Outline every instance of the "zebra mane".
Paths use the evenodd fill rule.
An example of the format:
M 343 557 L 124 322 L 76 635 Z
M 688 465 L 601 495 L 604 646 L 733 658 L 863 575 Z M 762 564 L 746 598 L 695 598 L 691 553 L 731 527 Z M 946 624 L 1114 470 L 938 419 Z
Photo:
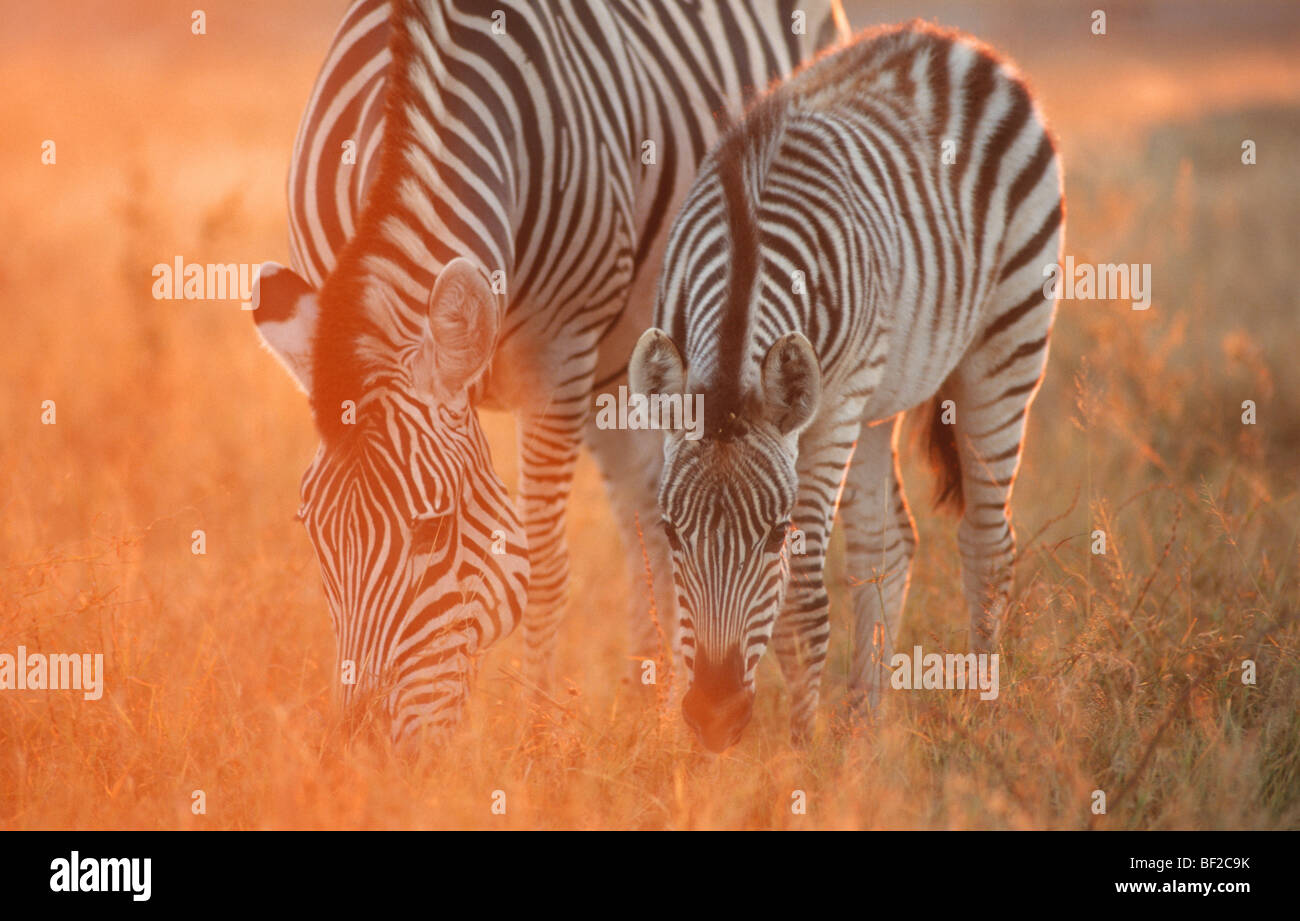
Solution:
M 431 0 L 394 0 L 390 16 L 389 48 L 393 59 L 384 91 L 385 120 L 376 175 L 352 237 L 340 252 L 336 266 L 320 289 L 320 317 L 313 350 L 313 412 L 322 438 L 330 444 L 349 440 L 359 426 L 343 424 L 340 406 L 349 399 L 357 405 L 357 418 L 387 388 L 412 384 L 411 370 L 426 330 L 427 301 L 435 279 L 433 267 L 444 265 L 457 255 L 471 255 L 490 268 L 502 260 L 477 240 L 442 239 L 428 229 L 440 199 L 459 200 L 466 187 L 453 171 L 413 164 L 412 149 L 428 158 L 443 116 L 478 125 L 485 116 L 464 111 L 465 106 L 452 95 L 429 98 L 456 63 L 439 56 L 439 37 L 449 32 L 463 40 L 466 27 L 441 20 L 440 4 Z M 504 251 L 509 228 L 493 227 L 495 239 L 488 245 Z M 454 218 L 447 220 L 449 235 L 466 236 Z M 479 53 L 490 53 L 496 43 L 480 43 Z M 412 205 L 412 192 L 430 200 Z
M 745 363 L 751 352 L 752 307 L 762 264 L 761 231 L 754 205 L 760 195 L 770 160 L 780 144 L 788 100 L 778 90 L 763 98 L 737 123 L 728 130 L 711 156 L 723 196 L 729 249 L 728 274 L 716 339 L 718 353 L 711 380 L 705 386 L 705 436 L 726 441 L 745 435 L 755 410 L 755 394 L 745 386 Z

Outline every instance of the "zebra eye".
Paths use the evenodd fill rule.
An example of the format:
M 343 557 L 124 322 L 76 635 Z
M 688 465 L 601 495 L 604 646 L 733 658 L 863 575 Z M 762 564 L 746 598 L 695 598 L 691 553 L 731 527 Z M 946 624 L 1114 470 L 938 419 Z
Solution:
M 663 528 L 671 549 L 680 552 L 682 548 L 682 544 L 675 527 L 669 520 L 663 518 L 662 523 Z
M 784 545 L 791 525 L 791 521 L 787 520 L 776 524 L 770 531 L 766 539 L 765 546 L 765 551 L 771 553 L 779 553 Z
M 426 514 L 413 517 L 409 523 L 413 541 L 418 544 L 427 544 L 433 542 L 443 533 L 449 533 L 448 525 L 450 514 Z

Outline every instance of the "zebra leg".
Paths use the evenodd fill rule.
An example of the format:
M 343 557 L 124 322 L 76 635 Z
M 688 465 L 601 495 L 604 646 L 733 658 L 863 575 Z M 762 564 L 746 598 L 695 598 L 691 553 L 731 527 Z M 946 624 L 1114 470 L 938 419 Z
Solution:
M 897 456 L 897 441 L 902 419 L 902 415 L 862 430 L 847 478 L 839 512 L 846 538 L 845 583 L 855 617 L 848 703 L 851 709 L 875 713 L 888 680 L 887 667 L 892 657 L 908 589 L 912 559 L 916 544 L 916 531 L 902 488 Z
M 581 428 L 586 412 L 566 414 L 552 406 L 547 414 L 525 416 L 520 420 L 518 432 L 520 464 L 518 495 L 519 514 L 527 537 L 531 576 L 523 619 L 528 677 L 544 692 L 554 685 L 556 633 L 567 601 L 569 580 L 569 557 L 566 537 L 567 507 L 581 443 Z
M 775 627 L 773 640 L 791 697 L 791 739 L 799 747 L 811 740 L 820 692 L 820 683 L 829 641 L 829 600 L 824 581 L 825 558 L 836 506 L 857 437 L 858 417 L 856 413 L 837 426 L 813 423 L 817 431 L 807 430 L 801 438 L 798 466 L 799 492 L 792 517 L 796 532 L 787 543 L 789 575 L 782 611 Z
M 587 429 L 587 444 L 601 470 L 609 498 L 620 532 L 626 559 L 630 600 L 629 636 L 630 674 L 635 684 L 642 682 L 644 660 L 659 660 L 663 653 L 663 641 L 668 640 L 675 661 L 680 651 L 677 634 L 676 605 L 669 548 L 660 521 L 657 492 L 663 462 L 662 435 L 659 431 L 603 430 L 590 423 Z M 647 565 L 652 583 L 647 585 Z M 664 676 L 656 675 L 656 681 L 664 680 Z
M 1015 288 L 1003 283 L 991 299 L 988 314 L 992 319 L 974 348 L 964 357 L 942 392 L 956 403 L 956 438 L 964 507 L 958 531 L 965 594 L 971 619 L 971 648 L 977 652 L 993 652 L 1010 597 L 1015 544 L 1009 510 L 1030 403 L 1039 386 L 1047 356 L 1047 343 L 1055 302 L 1043 297 L 1040 283 L 1026 298 L 1025 284 Z

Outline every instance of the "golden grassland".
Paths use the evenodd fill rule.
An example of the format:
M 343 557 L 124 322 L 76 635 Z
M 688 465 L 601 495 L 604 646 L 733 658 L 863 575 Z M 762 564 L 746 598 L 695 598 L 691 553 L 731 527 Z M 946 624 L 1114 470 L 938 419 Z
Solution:
M 60 73 L 37 54 L 6 56 L 0 76 L 39 75 L 39 87 L 12 102 L 0 216 L 11 244 L 0 253 L 0 289 L 10 317 L 0 344 L 0 650 L 105 652 L 108 688 L 95 703 L 70 692 L 0 692 L 0 828 L 1293 828 L 1300 825 L 1300 626 L 1296 621 L 1300 367 L 1297 357 L 1300 108 L 1294 101 L 1230 99 L 1208 112 L 1126 105 L 1122 138 L 1072 112 L 1072 73 L 1044 69 L 1045 107 L 1061 137 L 1067 166 L 1068 250 L 1079 261 L 1152 263 L 1156 297 L 1149 312 L 1116 302 L 1062 302 L 1046 381 L 1034 407 L 1014 512 L 1022 552 L 996 702 L 957 693 L 897 693 L 873 727 L 842 727 L 834 717 L 846 683 L 848 637 L 841 590 L 833 591 L 833 645 L 818 737 L 805 753 L 788 747 L 785 694 L 774 660 L 762 663 L 757 713 L 741 745 L 718 759 L 700 754 L 676 715 L 627 675 L 623 641 L 628 584 L 598 477 L 584 460 L 572 513 L 573 601 L 560 643 L 561 691 L 538 706 L 517 680 L 522 640 L 514 635 L 486 657 L 464 729 L 443 749 L 404 763 L 376 733 L 345 742 L 330 692 L 335 647 L 312 549 L 291 513 L 315 440 L 304 402 L 256 340 L 237 302 L 153 301 L 149 268 L 180 254 L 195 262 L 285 260 L 282 184 L 295 122 L 320 54 L 317 43 L 249 66 L 231 45 L 155 59 L 128 48 L 76 57 Z M 904 470 L 922 538 L 899 646 L 962 651 L 967 640 L 953 521 L 929 512 L 929 479 L 909 451 Z M 511 423 L 488 420 L 500 471 L 513 483 Z M 57 139 L 58 165 L 39 165 L 39 139 Z M 1240 164 L 1241 138 L 1258 142 L 1258 165 Z M 1090 553 L 1090 532 L 1107 531 L 1107 555 Z M 56 401 L 57 425 L 41 425 L 41 401 Z M 192 530 L 207 532 L 207 555 L 191 554 Z M 1242 660 L 1256 662 L 1257 685 L 1242 685 Z M 1107 815 L 1089 810 L 1095 789 L 1107 792 Z M 1242 402 L 1257 403 L 1258 424 L 1242 425 Z M 205 791 L 207 814 L 191 813 L 192 791 Z M 507 793 L 505 815 L 490 812 L 495 790 Z M 793 792 L 806 792 L 807 814 L 791 812 Z M 287 75 L 267 85 L 268 60 Z M 1078 91 L 1106 103 L 1092 82 Z M 91 79 L 111 62 L 112 80 Z

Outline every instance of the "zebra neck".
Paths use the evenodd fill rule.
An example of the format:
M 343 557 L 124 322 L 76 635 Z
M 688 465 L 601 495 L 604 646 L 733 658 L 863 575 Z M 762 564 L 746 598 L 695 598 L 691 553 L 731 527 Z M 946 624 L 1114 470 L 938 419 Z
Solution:
M 515 206 L 527 153 L 515 124 L 521 118 L 512 103 L 524 78 L 519 62 L 525 59 L 511 33 L 494 34 L 495 23 L 507 23 L 515 11 L 507 4 L 491 3 L 492 11 L 465 13 L 449 2 L 401 0 L 393 6 L 391 79 L 387 93 L 387 118 L 376 190 L 366 209 L 385 231 L 385 241 L 408 250 L 408 258 L 433 276 L 455 256 L 472 256 L 489 272 L 512 271 L 514 232 L 519 209 Z
M 341 402 L 351 399 L 359 406 L 387 381 L 403 379 L 425 332 L 428 296 L 442 267 L 460 255 L 473 258 L 490 277 L 514 280 L 516 231 L 523 209 L 517 205 L 525 153 L 540 125 L 520 130 L 512 125 L 522 119 L 512 100 L 525 98 L 525 73 L 519 62 L 529 60 L 515 34 L 533 35 L 514 6 L 497 2 L 484 12 L 465 13 L 448 2 L 400 0 L 393 5 L 390 33 L 393 59 L 386 88 L 384 129 L 377 172 L 355 231 L 320 293 L 320 322 L 315 343 L 313 403 L 322 432 L 329 435 Z M 505 12 L 506 34 L 494 33 L 497 8 Z
M 768 170 L 782 139 L 786 111 L 780 99 L 771 98 L 759 104 L 745 121 L 729 130 L 706 164 L 718 192 L 708 209 L 714 226 L 725 228 L 726 282 L 715 294 L 715 308 L 691 311 L 691 317 L 678 316 L 685 323 L 697 317 L 707 318 L 706 324 L 686 334 L 688 366 L 694 369 L 700 389 L 706 394 L 706 424 L 713 433 L 725 436 L 735 420 L 746 415 L 758 382 L 758 366 L 765 347 L 758 339 L 760 332 L 781 326 L 781 334 L 795 330 L 786 328 L 795 315 L 790 304 L 770 305 L 777 308 L 772 317 L 758 317 L 768 299 L 759 295 L 766 269 L 763 236 L 758 211 Z

